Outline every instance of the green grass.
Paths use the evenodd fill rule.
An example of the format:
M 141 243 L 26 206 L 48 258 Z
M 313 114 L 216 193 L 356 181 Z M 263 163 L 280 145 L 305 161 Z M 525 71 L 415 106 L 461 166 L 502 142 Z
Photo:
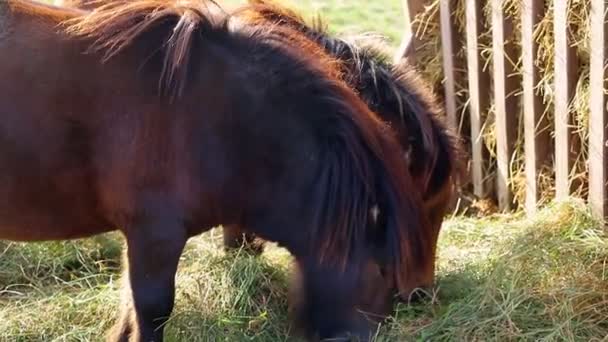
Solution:
M 454 340 L 481 341 L 537 340 L 552 341 L 586 341 L 608 339 L 608 237 L 579 202 L 552 205 L 532 220 L 516 215 L 480 219 L 458 218 L 447 221 L 440 237 L 437 287 L 431 300 L 415 305 L 399 305 L 393 318 L 380 329 L 377 341 Z M 120 258 L 120 238 L 114 234 L 75 242 L 18 244 L 0 243 L 0 341 L 100 341 L 113 320 L 118 302 L 118 262 Z M 271 246 L 260 259 L 241 253 L 223 253 L 220 232 L 215 230 L 191 241 L 182 259 L 178 275 L 178 291 L 175 312 L 167 327 L 168 341 L 291 341 L 287 307 L 290 257 L 283 249 Z
M 307 12 L 317 14 L 324 18 L 329 25 L 330 31 L 342 35 L 366 33 L 370 33 L 379 34 L 385 37 L 394 48 L 399 44 L 404 27 L 403 11 L 400 0 L 313 0 L 293 1 L 284 1 Z

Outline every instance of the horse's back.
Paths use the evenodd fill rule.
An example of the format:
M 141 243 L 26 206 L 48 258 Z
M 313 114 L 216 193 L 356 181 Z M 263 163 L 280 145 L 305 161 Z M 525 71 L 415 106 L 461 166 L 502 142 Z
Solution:
M 300 189 L 313 183 L 308 168 L 315 159 L 314 138 L 304 122 L 288 112 L 295 111 L 284 94 L 275 93 L 271 98 L 280 102 L 285 113 L 279 116 L 262 98 L 269 100 L 271 93 L 261 91 L 260 83 L 276 83 L 270 61 L 262 61 L 272 69 L 259 73 L 258 60 L 242 61 L 245 40 L 229 35 L 205 49 L 201 64 L 188 75 L 193 86 L 175 103 L 171 104 L 157 93 L 158 80 L 153 76 L 154 59 L 147 64 L 137 59 L 137 46 L 103 65 L 99 54 L 83 55 L 86 45 L 58 30 L 54 15 L 38 18 L 19 13 L 8 20 L 10 35 L 0 43 L 0 116 L 0 238 L 37 240 L 85 236 L 128 224 L 127 220 L 137 214 L 142 192 L 163 194 L 168 207 L 178 203 L 183 216 L 196 222 L 198 232 L 215 224 L 245 220 L 257 227 L 277 226 L 280 215 L 273 214 L 272 206 L 294 211 Z M 243 70 L 256 70 L 250 79 Z M 209 207 L 222 207 L 221 213 L 215 212 Z M 37 227 L 26 233 L 23 227 Z

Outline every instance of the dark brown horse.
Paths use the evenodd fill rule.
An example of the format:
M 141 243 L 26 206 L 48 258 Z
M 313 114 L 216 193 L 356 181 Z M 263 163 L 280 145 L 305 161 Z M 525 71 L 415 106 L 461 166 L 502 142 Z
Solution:
M 349 86 L 353 88 L 372 110 L 390 125 L 397 133 L 399 141 L 407 156 L 406 161 L 416 184 L 416 188 L 423 200 L 425 215 L 430 223 L 430 228 L 425 234 L 426 248 L 433 251 L 430 258 L 422 263 L 409 277 L 410 283 L 409 289 L 429 287 L 433 282 L 434 277 L 435 249 L 441 225 L 463 171 L 460 161 L 461 147 L 455 136 L 447 127 L 443 120 L 444 115 L 441 109 L 436 103 L 431 91 L 420 81 L 413 68 L 405 63 L 394 65 L 388 62 L 391 57 L 378 46 L 364 41 L 357 43 L 331 36 L 325 31 L 323 21 L 317 20 L 313 25 L 309 25 L 296 12 L 268 0 L 249 0 L 249 4 L 238 12 L 239 18 L 251 25 L 267 26 L 276 25 L 289 27 L 302 33 L 325 50 L 329 54 L 341 62 L 342 77 Z M 236 226 L 229 226 L 224 228 L 225 245 L 237 247 L 244 243 L 252 245 L 254 249 L 260 249 L 260 244 L 253 236 Z M 382 207 L 378 218 L 382 221 Z
M 415 183 L 421 185 L 415 188 L 423 199 L 425 215 L 430 223 L 425 240 L 426 248 L 433 251 L 408 278 L 410 283 L 407 289 L 428 288 L 433 284 L 435 264 L 435 250 L 440 229 L 462 171 L 462 167 L 459 163 L 461 148 L 455 137 L 445 125 L 441 108 L 436 104 L 431 92 L 418 78 L 413 68 L 406 64 L 392 65 L 388 61 L 391 57 L 375 45 L 361 45 L 329 35 L 324 29 L 324 25 L 320 20 L 309 26 L 297 13 L 272 1 L 264 0 L 249 0 L 249 4 L 235 13 L 245 24 L 259 26 L 280 25 L 299 31 L 314 43 L 319 45 L 330 55 L 339 60 L 342 77 L 348 85 L 354 89 L 370 108 L 374 111 L 396 131 L 403 149 L 407 155 L 406 161 Z M 223 229 L 224 242 L 227 247 L 236 248 L 243 246 L 257 253 L 261 252 L 264 244 L 245 228 L 234 225 L 225 225 Z M 108 0 L 66 0 L 70 5 L 85 9 L 93 9 Z M 381 207 L 377 216 L 382 223 L 383 217 Z
M 163 325 L 173 308 L 175 271 L 186 239 L 220 224 L 236 224 L 266 240 L 278 242 L 295 256 L 301 275 L 301 295 L 297 311 L 309 340 L 341 337 L 351 334 L 368 339 L 371 326 L 366 313 L 387 315 L 393 293 L 408 293 L 411 273 L 433 253 L 426 247 L 427 228 L 421 202 L 403 158 L 402 149 L 393 133 L 340 78 L 339 65 L 322 50 L 287 27 L 264 27 L 240 24 L 210 1 L 139 0 L 105 5 L 88 14 L 24 0 L 0 1 L 0 232 L 0 239 L 31 241 L 78 238 L 120 229 L 127 241 L 125 295 L 120 317 L 111 335 L 111 340 L 162 341 Z M 374 225 L 371 210 L 379 203 L 386 223 Z

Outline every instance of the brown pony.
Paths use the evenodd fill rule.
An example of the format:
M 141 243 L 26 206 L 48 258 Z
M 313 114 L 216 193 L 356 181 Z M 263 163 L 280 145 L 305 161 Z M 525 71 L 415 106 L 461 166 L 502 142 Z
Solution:
M 378 46 L 364 42 L 355 43 L 331 36 L 325 31 L 323 22 L 319 20 L 310 26 L 295 12 L 270 0 L 249 0 L 249 4 L 234 13 L 244 24 L 258 26 L 284 26 L 304 34 L 309 40 L 322 47 L 325 52 L 340 62 L 341 78 L 358 93 L 362 100 L 397 132 L 399 141 L 407 156 L 408 167 L 415 183 L 422 185 L 416 188 L 424 202 L 424 213 L 431 225 L 425 232 L 425 248 L 433 252 L 409 275 L 406 297 L 413 289 L 430 287 L 434 282 L 435 259 L 435 248 L 443 219 L 448 210 L 463 169 L 459 162 L 462 147 L 443 121 L 443 112 L 436 103 L 431 91 L 419 80 L 413 68 L 405 63 L 394 65 L 388 62 L 391 57 Z M 225 225 L 223 229 L 224 245 L 230 248 L 242 247 L 259 254 L 263 248 L 263 242 L 245 228 L 237 225 Z M 93 9 L 108 0 L 67 0 L 71 5 L 84 9 Z M 378 208 L 379 225 L 383 221 L 382 208 Z
M 423 261 L 408 277 L 410 283 L 407 289 L 426 288 L 433 285 L 436 243 L 443 219 L 448 210 L 458 182 L 462 178 L 463 167 L 459 162 L 462 150 L 457 138 L 447 127 L 443 120 L 443 111 L 436 103 L 431 91 L 420 80 L 412 67 L 404 62 L 397 65 L 391 65 L 389 54 L 382 51 L 381 47 L 364 41 L 352 42 L 331 36 L 325 31 L 323 22 L 319 19 L 309 26 L 296 12 L 268 0 L 249 0 L 249 4 L 235 14 L 249 25 L 266 26 L 270 25 L 285 26 L 298 31 L 323 48 L 327 53 L 341 62 L 340 67 L 344 81 L 356 91 L 366 104 L 395 130 L 402 147 L 406 154 L 406 162 L 424 204 L 424 213 L 430 224 L 429 230 L 425 231 L 425 248 L 432 251 L 429 255 L 429 259 Z M 224 241 L 227 246 L 237 247 L 244 243 L 251 246 L 255 251 L 261 249 L 259 242 L 244 229 L 234 226 L 226 226 L 224 230 Z M 383 220 L 381 207 L 378 219 Z
M 44 5 L 26 0 L 0 1 L 0 198 L 0 239 L 31 241 L 79 238 L 114 230 L 122 231 L 127 243 L 124 301 L 118 321 L 109 338 L 115 341 L 162 341 L 164 324 L 173 309 L 175 274 L 180 255 L 188 238 L 220 224 L 235 224 L 264 239 L 276 242 L 294 254 L 300 272 L 302 293 L 296 310 L 309 340 L 355 336 L 368 340 L 373 325 L 366 313 L 388 315 L 393 294 L 409 292 L 410 275 L 433 252 L 426 248 L 425 217 L 414 182 L 403 160 L 402 148 L 392 132 L 342 80 L 337 63 L 324 52 L 291 28 L 240 24 L 211 1 L 138 0 L 104 5 L 89 13 Z M 370 211 L 379 203 L 385 223 L 376 226 Z

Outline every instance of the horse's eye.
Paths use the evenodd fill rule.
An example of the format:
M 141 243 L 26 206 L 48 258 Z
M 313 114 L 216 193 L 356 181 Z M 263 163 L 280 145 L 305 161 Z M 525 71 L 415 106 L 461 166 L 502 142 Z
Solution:
M 387 274 L 387 272 L 385 267 L 380 266 L 379 269 L 380 273 L 383 278 L 386 278 Z

